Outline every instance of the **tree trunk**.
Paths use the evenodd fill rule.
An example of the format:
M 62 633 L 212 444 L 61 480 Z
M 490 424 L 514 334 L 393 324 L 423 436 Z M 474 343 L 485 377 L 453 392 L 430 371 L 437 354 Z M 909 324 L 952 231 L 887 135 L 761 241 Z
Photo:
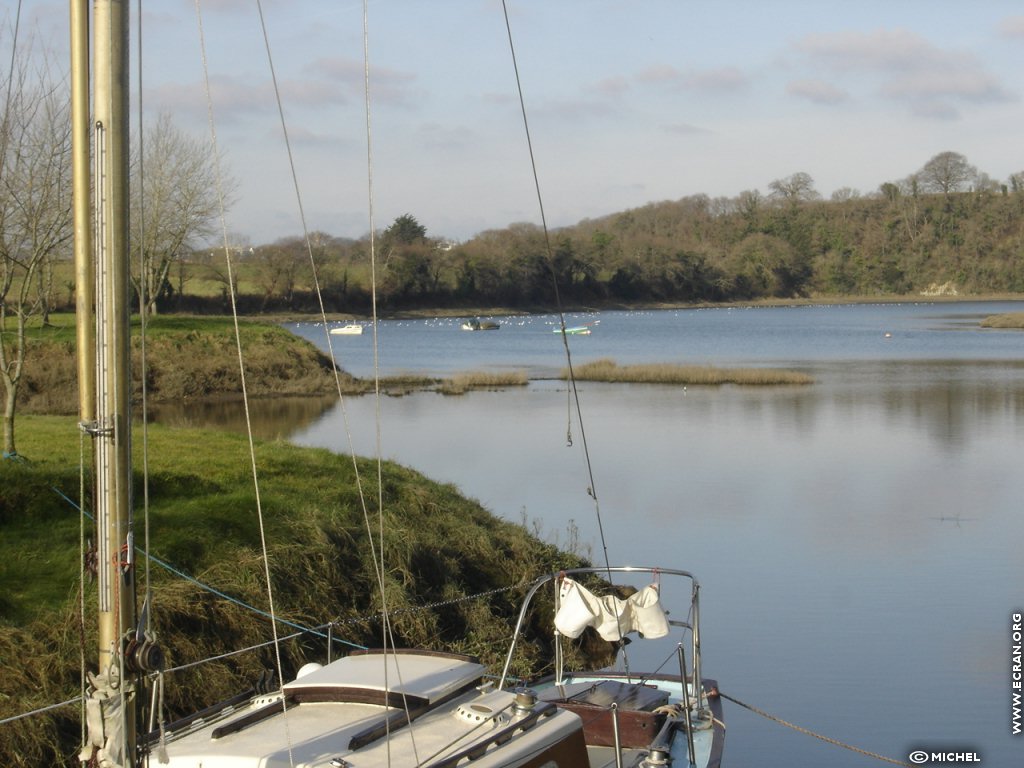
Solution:
M 7 385 L 3 431 L 4 429 L 4 447 L 3 452 L 5 457 L 12 457 L 16 455 L 15 438 L 15 408 L 17 389 L 17 385 L 6 381 Z

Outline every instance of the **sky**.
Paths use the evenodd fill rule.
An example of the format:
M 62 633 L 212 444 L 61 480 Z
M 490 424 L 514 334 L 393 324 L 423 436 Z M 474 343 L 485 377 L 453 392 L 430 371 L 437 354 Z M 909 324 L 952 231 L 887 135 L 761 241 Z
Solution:
M 145 0 L 142 21 L 142 78 L 131 72 L 148 120 L 165 111 L 179 128 L 205 141 L 211 136 L 205 81 L 209 80 L 216 140 L 237 190 L 225 224 L 234 239 L 259 245 L 312 230 L 356 238 L 410 213 L 434 236 L 460 241 L 517 222 L 541 223 L 538 186 L 548 226 L 558 227 L 655 202 L 698 194 L 729 198 L 799 172 L 809 174 L 823 198 L 844 187 L 871 195 L 883 182 L 905 179 L 941 151 L 955 151 L 997 182 L 1024 170 L 1024 85 L 1024 5 L 1000 0 L 586 0 L 506 0 L 538 179 L 535 186 L 501 0 L 371 0 L 367 4 L 370 121 L 364 91 L 364 6 L 355 0 L 204 0 L 198 20 L 195 0 Z M 65 57 L 68 12 L 62 2 L 23 0 L 21 35 L 34 34 Z M 9 56 L 9 32 L 17 0 L 0 0 L 1 54 Z M 277 78 L 284 131 L 271 84 Z

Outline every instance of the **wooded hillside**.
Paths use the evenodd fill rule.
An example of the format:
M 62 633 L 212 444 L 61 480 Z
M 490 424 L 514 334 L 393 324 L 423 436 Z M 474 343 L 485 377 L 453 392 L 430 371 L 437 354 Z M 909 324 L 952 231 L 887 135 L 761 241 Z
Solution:
M 401 216 L 377 238 L 378 297 L 386 309 L 478 307 L 547 308 L 555 306 L 555 285 L 564 304 L 731 301 L 779 298 L 897 295 L 1002 294 L 1024 292 L 1024 177 L 1018 173 L 1001 185 L 978 173 L 956 153 L 942 153 L 906 181 L 884 184 L 870 196 L 845 189 L 822 201 L 807 173 L 772 182 L 769 195 L 750 190 L 730 199 L 699 195 L 651 204 L 551 231 L 549 249 L 541 227 L 522 223 L 482 233 L 461 245 L 430 237 L 412 215 Z M 342 241 L 318 235 L 316 253 L 329 311 L 361 312 L 369 303 L 368 241 Z M 252 293 L 249 310 L 312 310 L 311 294 L 302 285 L 311 270 L 304 250 L 305 264 L 291 271 L 288 291 L 276 290 L 269 265 L 299 251 L 298 240 L 255 248 L 247 264 Z

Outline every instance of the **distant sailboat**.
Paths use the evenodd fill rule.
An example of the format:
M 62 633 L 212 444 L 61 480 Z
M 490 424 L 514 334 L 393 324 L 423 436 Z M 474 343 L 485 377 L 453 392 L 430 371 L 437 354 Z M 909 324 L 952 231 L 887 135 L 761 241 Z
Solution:
M 594 322 L 576 326 L 565 327 L 564 332 L 567 335 L 591 335 L 592 331 L 592 327 L 601 321 L 594 321 Z M 559 327 L 552 330 L 554 334 L 563 333 L 563 328 Z
M 477 318 L 462 323 L 461 328 L 468 331 L 495 330 L 500 329 L 500 323 L 493 321 L 482 321 Z

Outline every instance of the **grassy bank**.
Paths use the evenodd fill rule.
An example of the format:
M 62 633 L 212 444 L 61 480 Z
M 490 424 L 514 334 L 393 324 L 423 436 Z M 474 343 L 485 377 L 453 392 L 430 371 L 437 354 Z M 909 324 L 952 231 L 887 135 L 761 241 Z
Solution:
M 242 388 L 234 326 L 232 318 L 161 316 L 148 321 L 145 347 L 147 395 L 152 402 L 171 402 L 241 396 Z M 251 397 L 318 396 L 338 393 L 331 360 L 308 341 L 271 322 L 241 320 L 238 327 L 245 361 L 246 389 Z M 53 315 L 49 327 L 32 329 L 24 379 L 19 394 L 19 413 L 70 414 L 77 408 L 77 378 L 74 318 L 69 315 Z M 460 394 L 473 389 L 490 389 L 527 384 L 525 373 L 495 374 L 467 372 L 444 379 L 409 374 L 382 378 L 381 387 L 389 395 L 422 390 L 432 390 L 448 394 Z M 140 329 L 136 320 L 132 332 L 134 397 L 140 401 L 142 375 Z M 339 373 L 341 392 L 347 396 L 373 392 L 374 382 Z
M 230 318 L 194 318 L 163 316 L 148 321 L 145 347 L 147 395 L 154 401 L 174 401 L 214 397 L 239 396 L 242 390 L 234 325 Z M 337 391 L 330 359 L 311 344 L 277 325 L 243 320 L 238 327 L 245 358 L 246 386 L 250 396 L 313 395 Z M 24 378 L 19 394 L 19 413 L 72 413 L 77 407 L 77 376 L 74 319 L 70 316 L 53 316 L 51 326 L 33 329 L 27 354 Z M 140 328 L 137 319 L 132 326 L 132 379 L 136 401 L 141 397 L 142 379 Z M 344 393 L 363 392 L 367 386 L 344 374 L 340 377 Z
M 26 460 L 0 462 L 0 719 L 78 696 L 79 647 L 92 655 L 94 622 L 90 608 L 82 630 L 77 615 L 80 518 L 71 501 L 79 496 L 79 435 L 73 417 L 21 417 L 19 447 Z M 449 485 L 439 485 L 411 470 L 387 462 L 383 467 L 385 589 L 398 645 L 426 645 L 478 655 L 491 664 L 497 661 L 510 635 L 519 592 L 507 589 L 540 572 L 572 562 L 519 526 L 498 520 Z M 375 464 L 276 441 L 256 444 L 275 604 L 280 616 L 308 627 L 336 620 L 335 636 L 359 645 L 380 646 L 380 603 L 356 476 L 376 480 Z M 250 606 L 266 609 L 267 601 L 246 439 L 233 435 L 153 426 L 149 435 L 151 554 Z M 269 639 L 268 619 L 152 565 L 155 625 L 172 666 Z M 67 707 L 0 727 L 0 747 L 8 765 L 68 765 L 78 737 L 78 709 Z M 273 662 L 269 649 L 170 676 L 167 684 L 171 714 L 189 711 L 239 690 Z M 310 635 L 284 644 L 286 675 L 306 660 L 324 658 L 326 640 Z M 539 672 L 547 651 L 542 638 L 525 644 L 516 662 L 517 673 Z M 378 500 L 375 488 L 367 488 L 364 496 L 376 532 Z M 143 541 L 141 510 L 137 513 L 138 541 Z M 141 478 L 135 477 L 136 499 L 141 500 Z M 500 590 L 484 598 L 466 598 L 489 590 Z M 88 524 L 85 538 L 96 540 Z

